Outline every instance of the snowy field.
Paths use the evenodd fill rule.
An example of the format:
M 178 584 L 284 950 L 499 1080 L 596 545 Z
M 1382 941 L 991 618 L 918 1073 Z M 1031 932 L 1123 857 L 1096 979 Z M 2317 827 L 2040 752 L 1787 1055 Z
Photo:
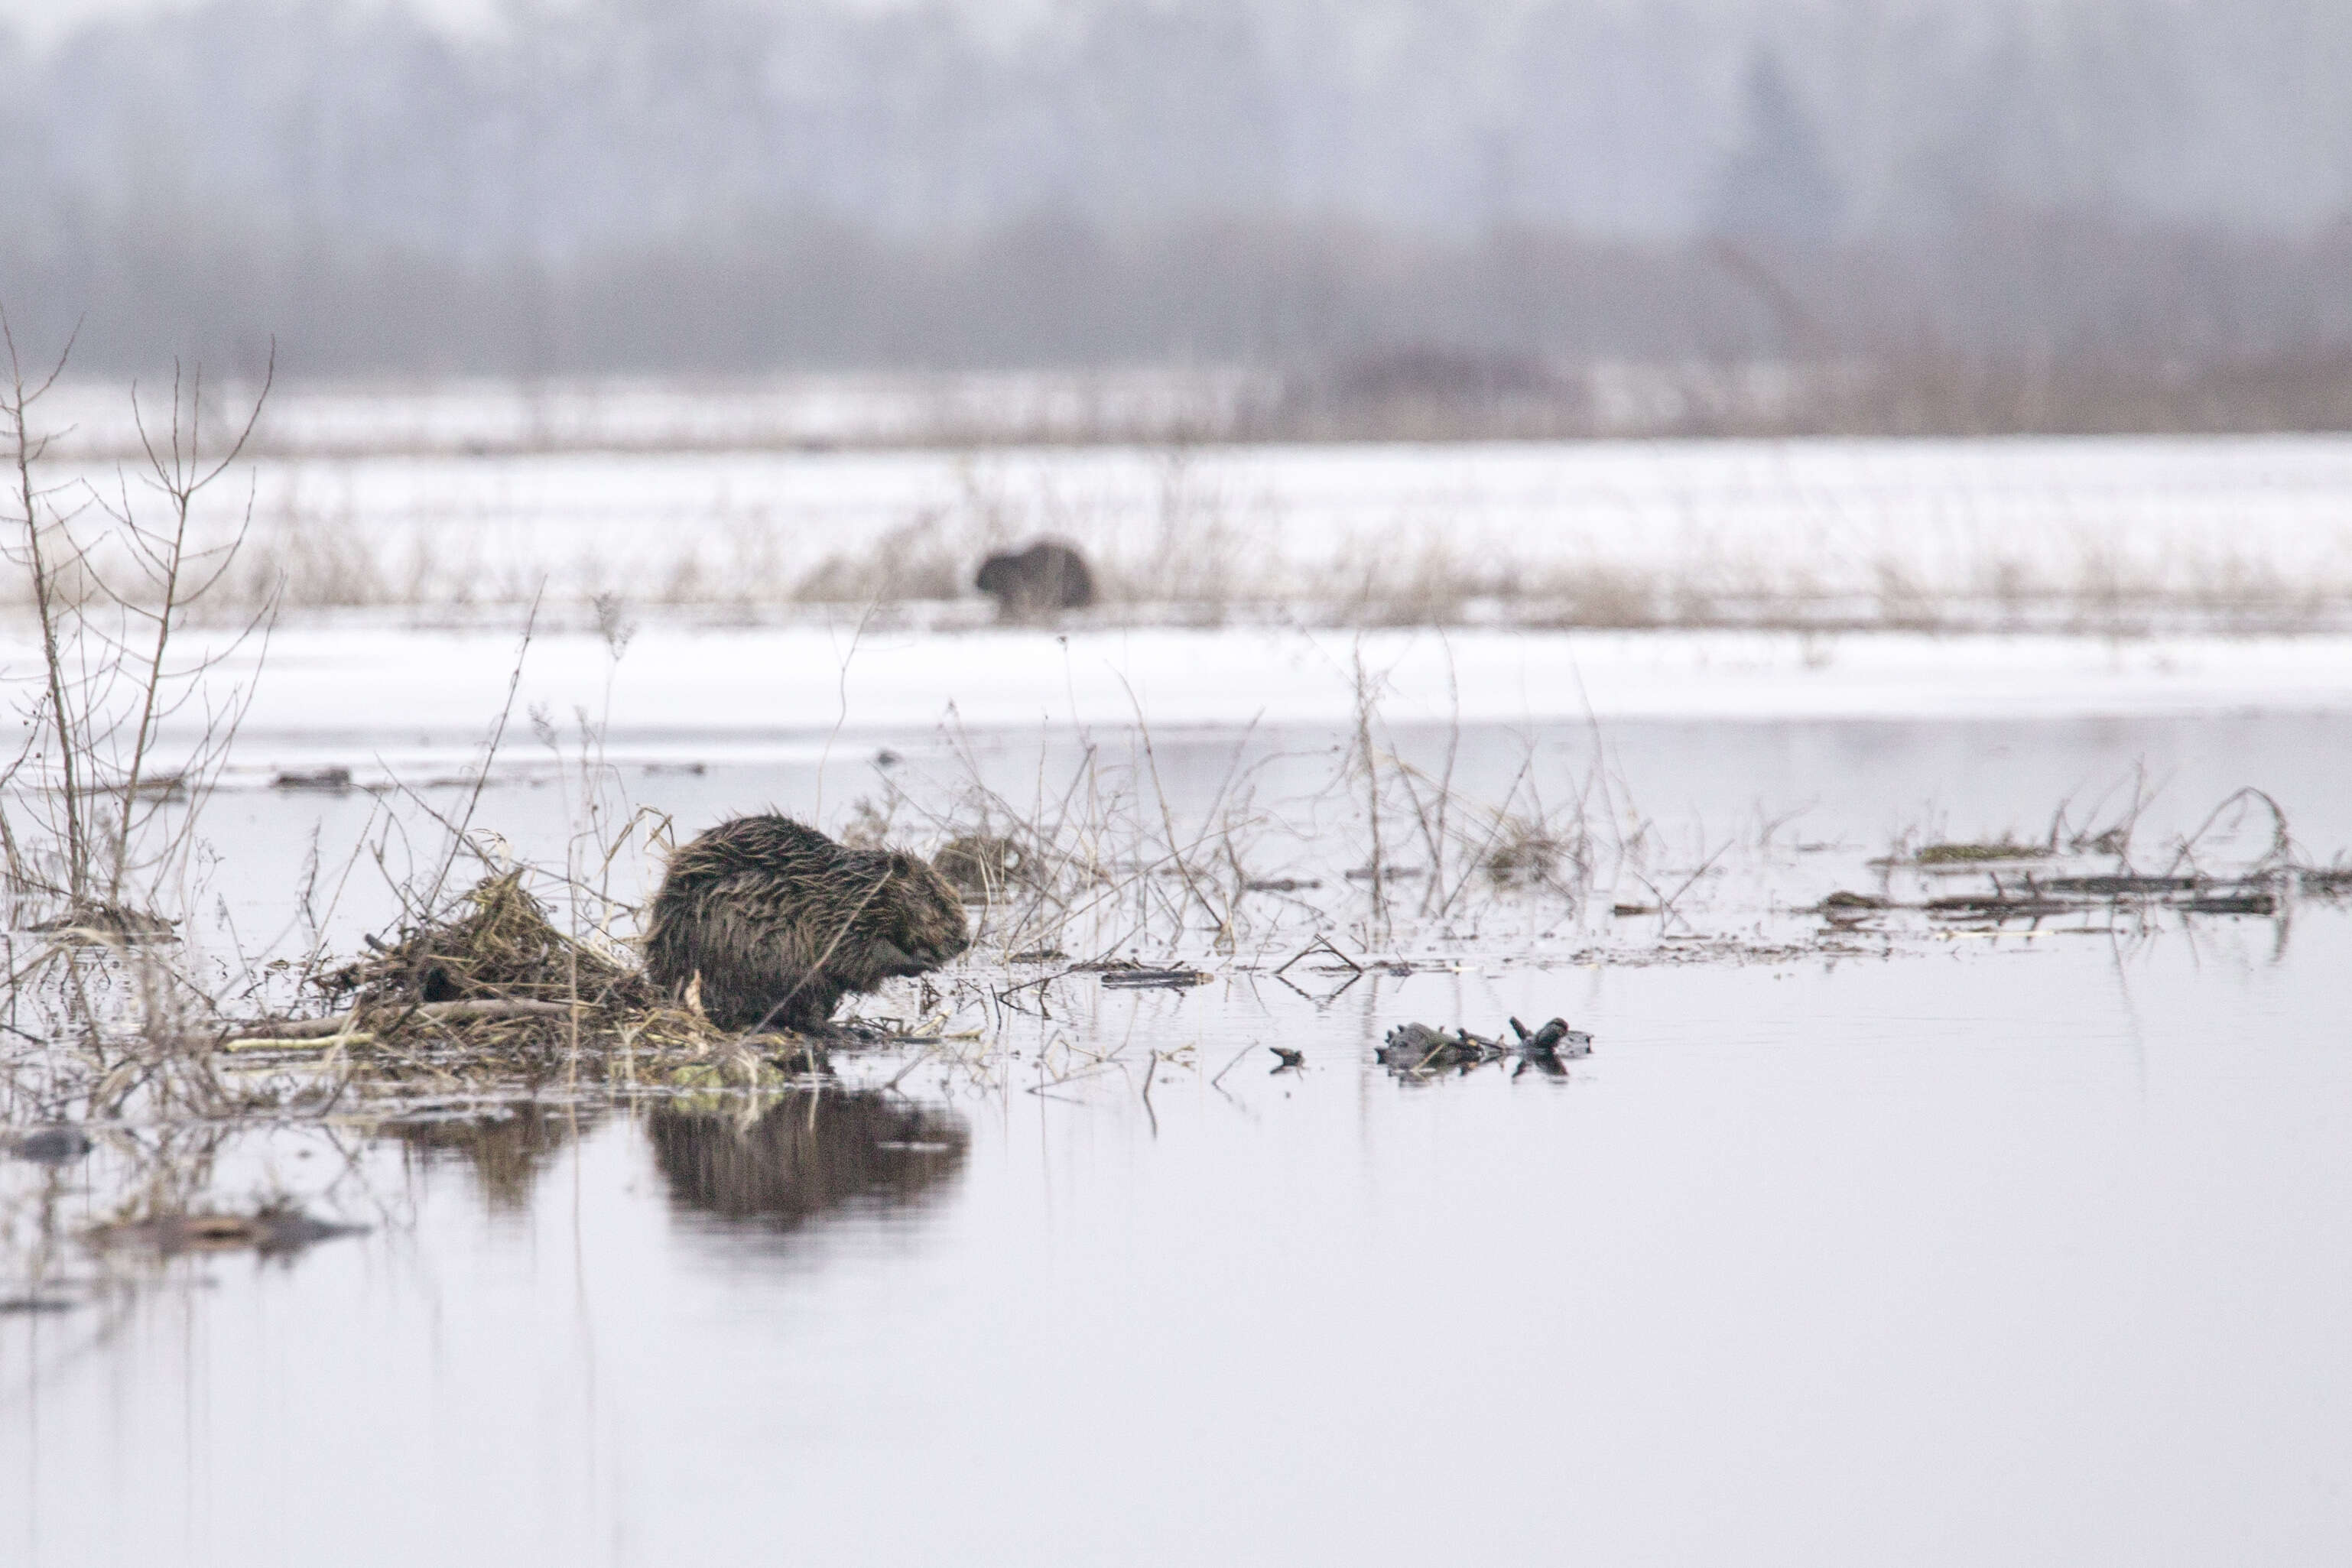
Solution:
M 501 450 L 518 409 L 358 397 L 294 406 L 317 439 L 284 439 L 207 496 L 206 527 L 217 538 L 251 507 L 248 551 L 221 594 L 222 613 L 279 591 L 296 612 L 374 607 L 439 621 L 494 621 L 539 596 L 560 617 L 611 594 L 639 613 L 737 622 L 802 618 L 824 606 L 876 607 L 898 624 L 961 625 L 987 619 L 970 578 L 987 550 L 1047 534 L 1076 541 L 1096 559 L 1106 600 L 1080 623 L 1460 624 L 2086 630 L 2103 633 L 2352 628 L 2352 439 L 2326 437 L 1869 442 L 1622 442 L 1283 446 L 948 445 L 823 449 L 763 446 L 736 403 L 645 393 L 646 409 L 574 451 Z M 114 486 L 114 459 L 59 457 L 51 477 Z M 414 437 L 464 429 L 472 418 L 485 434 L 477 453 Z
M 280 393 L 255 456 L 200 499 L 200 527 L 217 541 L 250 516 L 245 553 L 216 591 L 206 618 L 228 626 L 277 603 L 273 634 L 239 649 L 210 684 L 250 694 L 228 782 L 309 764 L 401 772 L 458 767 L 501 714 L 576 733 L 584 716 L 617 757 L 652 763 L 800 758 L 844 735 L 1082 726 L 1347 725 L 1366 695 L 1390 724 L 1551 724 L 1625 719 L 2011 719 L 2342 711 L 2352 706 L 2352 438 L 1552 443 L 1293 446 L 875 445 L 893 429 L 938 431 L 917 392 L 1022 420 L 1116 403 L 1128 418 L 1175 382 L 984 378 L 917 383 L 879 377 L 735 390 L 605 385 L 523 394 L 485 386 L 404 394 L 331 387 Z M 1105 601 L 1048 627 L 997 628 L 971 576 L 984 552 L 1044 534 L 1075 540 L 1095 559 Z M 71 386 L 53 413 L 78 420 L 48 476 L 121 495 L 122 388 Z M 0 659 L 20 674 L 38 663 L 25 616 L 0 627 Z

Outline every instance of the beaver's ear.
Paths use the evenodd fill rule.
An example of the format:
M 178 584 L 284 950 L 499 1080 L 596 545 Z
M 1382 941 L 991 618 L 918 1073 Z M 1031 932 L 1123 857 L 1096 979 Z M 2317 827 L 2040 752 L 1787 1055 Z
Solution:
M 905 852 L 890 851 L 886 852 L 885 862 L 889 873 L 896 877 L 911 877 L 914 873 L 913 857 Z

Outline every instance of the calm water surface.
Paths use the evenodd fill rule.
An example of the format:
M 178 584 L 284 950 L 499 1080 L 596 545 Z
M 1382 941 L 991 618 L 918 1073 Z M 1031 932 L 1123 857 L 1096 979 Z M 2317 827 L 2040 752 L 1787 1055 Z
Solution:
M 280 1259 L 181 1257 L 70 1312 L 0 1315 L 0 1561 L 27 1564 L 688 1561 L 1184 1563 L 2326 1563 L 2352 1556 L 2352 915 L 2305 903 L 2288 922 L 2221 918 L 2126 943 L 2086 936 L 1914 941 L 1886 958 L 1598 967 L 1470 951 L 1461 973 L 1226 975 L 1193 993 L 1113 994 L 1072 979 L 1050 1019 L 1015 1018 L 989 1071 L 855 1059 L 826 1089 L 575 1107 L 447 1105 L 404 1122 L 238 1130 L 218 1141 L 213 1189 L 229 1200 L 286 1190 L 371 1231 Z M 1651 813 L 1700 839 L 1761 809 L 1870 851 L 1924 812 L 1963 831 L 2042 826 L 2056 796 L 2145 761 L 2189 826 L 2228 788 L 2266 784 L 2313 851 L 2352 842 L 2342 722 L 2274 717 L 2133 726 L 1625 727 L 1613 738 Z M 1371 1057 L 1385 1030 L 1407 1019 L 1488 1027 L 1565 1014 L 1599 1040 L 1564 1080 L 1501 1070 L 1401 1082 Z M 47 1182 L 64 1231 L 103 1217 L 121 1156 L 105 1148 L 51 1174 L 17 1163 L 12 1192 Z M 654 782 L 683 813 L 802 799 L 814 772 Z M 257 798 L 249 854 L 292 853 L 283 802 Z M 1790 861 L 1793 898 L 1846 873 Z M 1047 1082 L 1074 1049 L 1109 1058 L 1092 1074 Z M 484 807 L 524 823 L 530 792 L 514 788 Z M 1275 1074 L 1270 1042 L 1306 1052 L 1303 1069 Z

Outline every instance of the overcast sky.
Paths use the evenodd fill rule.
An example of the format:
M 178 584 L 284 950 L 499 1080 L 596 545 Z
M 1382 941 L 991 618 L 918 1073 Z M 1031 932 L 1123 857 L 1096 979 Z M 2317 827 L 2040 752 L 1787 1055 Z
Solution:
M 20 34 L 44 42 L 92 17 L 192 8 L 198 0 L 0 0 L 0 17 Z M 499 0 L 405 0 L 410 9 L 461 24 L 478 24 L 492 12 Z
M 203 0 L 0 0 L 0 20 L 20 35 L 44 43 L 93 17 L 192 8 Z M 461 28 L 478 28 L 514 0 L 377 0 L 396 5 Z M 1012 20 L 1034 14 L 1038 7 L 1054 0 L 947 0 L 948 8 Z M 895 5 L 918 4 L 925 0 L 833 0 L 836 4 L 877 10 Z M 546 8 L 582 4 L 586 0 L 519 0 L 522 4 Z M 794 0 L 768 0 L 769 5 L 791 4 Z

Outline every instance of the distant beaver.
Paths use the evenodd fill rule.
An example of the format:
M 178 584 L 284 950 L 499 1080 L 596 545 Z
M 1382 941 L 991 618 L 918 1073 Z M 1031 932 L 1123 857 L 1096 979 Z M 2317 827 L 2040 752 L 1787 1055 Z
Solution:
M 844 995 L 871 990 L 887 977 L 919 975 L 945 963 L 970 946 L 967 921 L 958 894 L 922 859 L 898 851 L 847 849 L 811 828 L 777 814 L 736 818 L 707 831 L 676 853 L 653 905 L 646 946 L 647 977 L 674 995 L 684 996 L 698 976 L 700 1006 L 714 1022 L 730 1029 L 779 1027 L 804 1031 L 822 1029 Z
M 1093 576 L 1083 556 L 1072 546 L 1054 540 L 1039 540 L 1018 553 L 1001 553 L 989 557 L 979 569 L 974 586 L 996 600 L 1001 619 L 1031 620 L 1045 618 L 1058 611 L 1088 607 L 1096 601 Z

